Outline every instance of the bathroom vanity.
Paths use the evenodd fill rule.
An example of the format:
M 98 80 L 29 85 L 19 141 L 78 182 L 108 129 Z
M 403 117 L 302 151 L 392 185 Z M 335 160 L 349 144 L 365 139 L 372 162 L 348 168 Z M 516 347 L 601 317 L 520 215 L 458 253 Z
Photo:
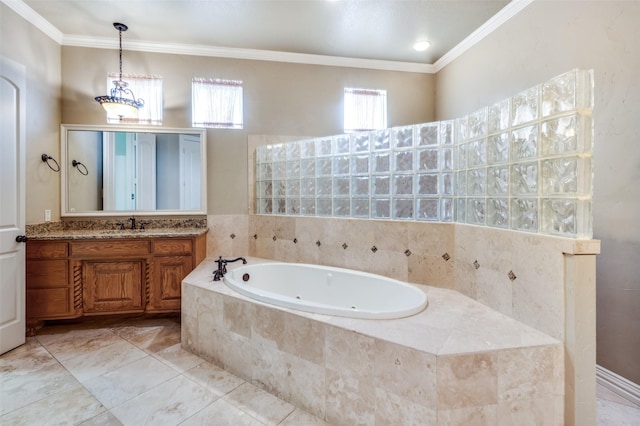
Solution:
M 206 228 L 138 231 L 75 231 L 37 235 L 28 240 L 26 250 L 26 310 L 28 335 L 33 335 L 44 320 L 67 319 L 96 315 L 181 312 L 181 282 L 206 256 Z

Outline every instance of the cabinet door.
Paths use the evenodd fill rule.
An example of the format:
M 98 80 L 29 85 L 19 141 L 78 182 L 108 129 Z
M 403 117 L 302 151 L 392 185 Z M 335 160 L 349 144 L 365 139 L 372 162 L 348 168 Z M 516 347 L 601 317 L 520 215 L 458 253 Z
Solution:
M 159 256 L 154 259 L 154 276 L 150 304 L 147 308 L 148 311 L 170 311 L 180 310 L 181 306 L 181 282 L 193 269 L 193 261 L 191 256 Z
M 84 261 L 82 269 L 83 273 L 83 305 L 85 314 L 96 314 L 116 312 L 139 312 L 144 310 L 143 287 L 146 262 L 143 260 L 121 260 L 117 261 Z

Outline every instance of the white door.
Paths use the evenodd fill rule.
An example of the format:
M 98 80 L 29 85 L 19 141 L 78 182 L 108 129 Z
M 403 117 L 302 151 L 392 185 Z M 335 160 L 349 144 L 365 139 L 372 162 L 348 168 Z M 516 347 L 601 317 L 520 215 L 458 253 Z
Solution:
M 155 134 L 145 133 L 138 133 L 136 136 L 136 144 L 135 191 L 137 203 L 136 210 L 156 210 L 156 138 Z
M 25 342 L 25 244 L 16 240 L 24 236 L 25 183 L 25 102 L 26 74 L 24 66 L 0 56 L 0 153 L 0 226 L 0 355 L 18 346 Z
M 180 170 L 180 209 L 195 210 L 202 210 L 201 201 L 201 187 L 200 183 L 201 177 L 200 138 L 196 135 L 180 135 L 179 140 Z

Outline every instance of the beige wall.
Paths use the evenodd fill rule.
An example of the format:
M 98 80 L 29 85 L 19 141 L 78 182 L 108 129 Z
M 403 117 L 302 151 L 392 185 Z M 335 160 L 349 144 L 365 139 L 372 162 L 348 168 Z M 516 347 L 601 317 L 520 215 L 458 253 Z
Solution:
M 271 62 L 174 55 L 124 51 L 123 72 L 159 75 L 163 77 L 164 101 L 164 127 L 190 127 L 191 78 L 196 77 L 239 79 L 244 82 L 244 100 L 245 128 L 241 130 L 209 130 L 207 134 L 208 142 L 208 214 L 232 214 L 247 213 L 247 138 L 252 134 L 295 135 L 318 136 L 343 133 L 342 99 L 344 86 L 387 89 L 389 126 L 394 126 L 432 121 L 434 117 L 434 75 Z M 105 92 L 105 79 L 107 71 L 117 71 L 117 51 L 74 47 L 62 47 L 63 104 L 62 121 L 68 124 L 103 124 L 106 116 L 92 98 Z
M 52 210 L 52 220 L 58 220 L 60 215 L 60 174 L 51 171 L 41 159 L 43 152 L 53 157 L 60 163 L 59 136 L 59 129 L 61 113 L 60 105 L 61 63 L 60 46 L 43 33 L 28 23 L 4 4 L 0 4 L 0 54 L 25 66 L 27 83 L 26 94 L 26 171 L 26 224 L 40 223 L 44 221 L 44 209 Z
M 595 147 L 594 238 L 602 239 L 602 252 L 597 258 L 597 360 L 599 364 L 640 384 L 640 288 L 640 190 L 638 183 L 640 166 L 640 132 L 637 125 L 640 114 L 640 79 L 637 72 L 640 67 L 640 53 L 637 42 L 640 38 L 640 2 L 585 2 L 536 1 L 436 75 L 436 114 L 438 120 L 461 116 L 574 68 L 595 69 Z

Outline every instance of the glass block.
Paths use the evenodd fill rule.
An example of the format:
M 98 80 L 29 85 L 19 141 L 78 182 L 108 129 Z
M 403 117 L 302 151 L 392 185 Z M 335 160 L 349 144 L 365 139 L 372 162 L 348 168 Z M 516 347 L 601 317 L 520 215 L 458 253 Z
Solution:
M 386 150 L 390 149 L 390 133 L 389 129 L 383 129 L 385 130 L 376 131 L 371 134 L 371 141 L 372 145 L 371 148 L 377 151 L 382 150 Z
M 357 175 L 360 174 L 369 174 L 369 168 L 370 154 L 362 154 L 360 155 L 354 155 L 351 157 L 352 161 L 351 167 L 352 173 Z
M 467 166 L 472 167 L 481 166 L 486 164 L 486 139 L 480 139 L 472 142 L 467 145 Z
M 483 108 L 469 115 L 467 123 L 468 129 L 468 135 L 470 139 L 486 136 L 487 132 L 487 108 Z
M 299 142 L 290 142 L 285 144 L 287 151 L 287 160 L 296 160 L 300 159 L 301 155 L 301 143 Z
M 382 151 L 380 152 L 374 152 L 372 155 L 372 173 L 390 173 L 391 151 Z
M 592 117 L 575 114 L 562 117 L 542 122 L 540 134 L 542 154 L 546 156 L 551 155 L 558 155 L 570 153 L 576 153 L 587 152 L 591 150 L 592 132 Z
M 485 225 L 485 198 L 471 198 L 467 199 L 466 214 L 467 223 L 471 224 L 480 225 Z
M 313 198 L 302 198 L 301 201 L 301 205 L 300 209 L 302 215 L 311 216 L 315 216 L 316 214 L 316 201 L 315 197 Z
M 544 117 L 576 109 L 588 109 L 593 107 L 593 71 L 574 70 L 556 77 L 542 85 L 542 116 Z
M 454 136 L 454 123 L 453 119 L 448 121 L 440 121 L 440 127 L 439 143 L 441 146 L 448 145 L 452 145 L 455 143 Z
M 538 189 L 538 162 L 530 162 L 528 163 L 519 163 L 511 165 L 510 170 L 511 194 L 516 195 L 537 195 Z
M 487 170 L 483 168 L 484 169 L 471 169 L 467 171 L 467 195 L 485 195 L 487 182 L 486 173 Z
M 542 160 L 542 194 L 558 194 L 589 195 L 592 193 L 592 181 L 591 158 L 570 157 Z
M 286 193 L 287 197 L 298 196 L 300 195 L 300 180 L 298 179 L 289 179 L 291 180 L 287 180 L 286 185 L 287 185 L 286 189 Z
M 364 133 L 358 133 L 350 135 L 351 151 L 353 153 L 370 152 L 370 132 Z
M 314 158 L 316 155 L 315 144 L 315 140 L 310 139 L 312 140 L 305 140 L 301 141 L 301 152 L 300 154 L 301 158 Z
M 335 198 L 333 202 L 333 215 L 339 217 L 349 217 L 351 214 L 351 198 Z
M 343 175 L 350 174 L 350 160 L 351 162 L 350 156 L 346 155 L 342 155 L 334 157 L 333 167 L 333 171 L 334 175 Z
M 417 198 L 416 201 L 416 220 L 439 221 L 439 198 Z
M 446 147 L 444 148 L 441 147 L 439 150 L 439 164 L 440 170 L 449 171 L 453 170 L 454 166 L 454 159 L 453 148 Z
M 257 201 L 257 205 L 258 213 L 261 214 L 272 214 L 273 212 L 273 203 L 271 198 L 266 198 L 268 199 L 258 199 Z
M 414 151 L 410 150 L 411 151 L 401 151 L 393 152 L 394 166 L 394 172 L 409 172 L 413 171 L 414 166 L 413 162 L 414 162 L 413 158 Z
M 317 210 L 317 215 L 322 216 L 331 216 L 333 212 L 333 202 L 332 204 L 333 199 L 331 198 L 318 198 L 317 201 L 316 212 Z
M 276 144 L 278 145 L 273 145 L 273 161 L 284 161 L 286 160 L 287 150 L 285 144 Z
M 343 177 L 333 177 L 333 196 L 350 196 L 350 177 L 347 176 Z
M 397 128 L 392 129 L 393 141 L 393 148 L 396 149 L 412 148 L 414 145 L 413 137 L 414 127 L 412 126 L 403 127 Z
M 455 214 L 456 222 L 462 223 L 466 223 L 466 199 L 464 198 L 457 198 L 456 201 L 455 206 L 456 204 Z
M 309 177 L 316 176 L 316 159 L 314 158 L 309 158 L 301 160 L 301 176 L 305 176 Z
M 489 226 L 503 228 L 508 228 L 509 224 L 508 220 L 509 216 L 509 204 L 507 198 L 488 198 L 486 204 L 486 224 Z
M 355 196 L 368 196 L 370 189 L 370 178 L 367 176 L 352 176 L 352 194 Z
M 469 133 L 467 123 L 469 118 L 465 117 L 459 118 L 455 120 L 455 137 L 457 143 L 462 143 L 466 141 L 469 137 Z
M 541 232 L 575 238 L 592 238 L 592 219 L 591 204 L 590 200 L 568 199 L 542 199 L 542 217 Z
M 536 232 L 538 231 L 538 202 L 536 198 L 528 199 L 520 199 L 516 198 L 511 200 L 511 208 L 510 229 L 523 231 Z
M 440 216 L 440 222 L 453 222 L 453 199 L 449 198 L 440 198 L 440 211 L 439 209 Z
M 333 147 L 332 149 L 333 143 L 331 138 L 324 138 L 320 139 L 316 139 L 315 141 L 316 155 L 320 157 L 321 156 L 327 156 L 332 155 Z
M 316 171 L 319 177 L 320 176 L 331 176 L 332 174 L 332 158 L 328 157 L 330 158 L 318 158 L 317 160 Z
M 260 180 L 268 180 L 272 179 L 273 175 L 273 164 L 271 163 L 264 163 L 258 165 L 258 171 L 257 175 Z
M 283 215 L 286 214 L 286 199 L 284 198 L 275 198 L 274 197 L 273 202 L 274 213 Z
M 300 199 L 298 198 L 287 198 L 286 201 L 286 214 L 289 215 L 299 215 L 300 213 Z
M 390 176 L 374 176 L 372 183 L 372 191 L 373 195 L 390 195 Z
M 538 154 L 538 125 L 530 126 L 512 130 L 511 137 L 510 152 L 512 161 L 517 161 L 529 158 L 535 158 Z
M 258 198 L 270 198 L 273 194 L 273 192 L 272 181 L 260 181 L 262 182 L 258 182 L 258 195 L 257 193 Z
M 275 162 L 277 163 L 273 163 L 273 178 L 285 178 L 286 176 L 287 170 L 287 166 L 286 162 Z
M 284 180 L 274 180 L 273 183 L 273 195 L 276 197 L 282 197 L 286 196 L 286 181 Z
M 488 134 L 492 134 L 507 129 L 509 125 L 509 100 L 504 100 L 493 105 L 488 108 L 487 124 L 487 128 Z
M 272 160 L 272 146 L 270 145 L 264 145 L 256 147 L 256 158 L 257 162 L 263 163 L 266 162 L 271 162 Z
M 492 195 L 501 195 L 508 196 L 509 192 L 509 169 L 507 165 L 503 166 L 489 167 L 487 170 L 487 194 Z
M 439 175 L 436 173 L 429 174 L 417 174 L 417 195 L 438 195 L 438 181 Z
M 511 125 L 516 126 L 536 120 L 538 118 L 539 86 L 535 86 L 516 95 L 511 98 L 510 113 L 511 111 Z
M 467 195 L 467 180 L 466 171 L 460 171 L 462 172 L 457 172 L 455 173 L 456 191 L 456 195 L 460 196 L 464 196 Z
M 494 164 L 506 162 L 509 160 L 509 133 L 500 133 L 500 134 L 489 136 L 487 140 L 487 164 Z
M 333 154 L 348 154 L 350 151 L 350 140 L 349 135 L 339 135 L 333 137 Z
M 413 195 L 413 181 L 414 175 L 393 175 L 393 195 Z
M 322 196 L 331 196 L 333 193 L 333 179 L 330 177 L 322 177 L 317 179 L 316 187 L 317 195 Z
M 303 178 L 300 182 L 300 190 L 301 196 L 305 197 L 315 197 L 316 193 L 316 179 L 314 178 Z
M 394 219 L 398 219 L 407 220 L 414 218 L 414 202 L 413 198 L 394 198 L 392 202 L 393 216 Z
M 385 199 L 375 198 L 371 200 L 371 217 L 374 218 L 387 219 L 391 217 L 391 203 L 390 199 L 384 198 Z
M 456 167 L 459 169 L 466 169 L 467 167 L 467 152 L 468 148 L 467 144 L 460 144 L 455 147 L 456 161 Z
M 417 146 L 434 146 L 438 145 L 439 125 L 438 121 L 432 123 L 420 124 L 416 126 L 417 134 Z
M 289 178 L 299 177 L 300 175 L 300 160 L 292 160 L 286 162 L 287 171 L 286 172 L 286 177 Z
M 453 173 L 442 173 L 440 176 L 441 185 L 439 195 L 453 195 L 454 181 L 454 177 Z
M 351 215 L 352 217 L 365 218 L 369 218 L 369 209 L 370 203 L 368 198 L 352 198 Z
M 418 160 L 417 170 L 423 171 L 438 170 L 438 156 L 439 152 L 438 148 L 427 148 L 423 149 L 417 149 L 417 162 Z M 451 147 L 446 149 L 451 153 Z

